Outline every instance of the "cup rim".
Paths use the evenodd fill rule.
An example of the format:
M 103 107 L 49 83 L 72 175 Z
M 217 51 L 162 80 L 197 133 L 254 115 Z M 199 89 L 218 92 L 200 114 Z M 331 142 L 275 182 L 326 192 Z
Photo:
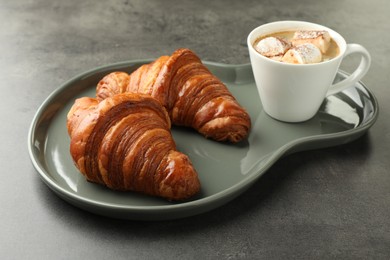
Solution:
M 277 21 L 263 24 L 253 29 L 249 34 L 247 38 L 247 43 L 248 47 L 256 56 L 266 60 L 272 62 L 286 66 L 318 66 L 332 62 L 333 62 L 343 57 L 345 52 L 347 48 L 347 44 L 343 36 L 334 30 L 330 28 L 320 24 L 305 21 L 293 20 L 280 20 L 282 21 Z M 340 50 L 339 54 L 335 57 L 329 60 L 317 63 L 307 64 L 295 64 L 285 63 L 273 60 L 262 55 L 255 50 L 253 46 L 254 42 L 259 36 L 274 33 L 280 31 L 302 29 L 302 27 L 306 28 L 327 30 L 331 36 L 336 42 Z M 274 29 L 267 32 L 262 33 L 258 31 L 260 31 L 273 26 L 278 27 L 279 25 L 279 29 Z

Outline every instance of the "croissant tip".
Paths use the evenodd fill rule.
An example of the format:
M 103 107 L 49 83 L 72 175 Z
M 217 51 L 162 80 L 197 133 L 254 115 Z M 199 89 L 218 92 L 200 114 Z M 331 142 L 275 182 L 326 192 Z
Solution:
M 246 139 L 247 135 L 243 135 L 238 133 L 237 134 L 233 133 L 231 133 L 227 135 L 219 138 L 218 137 L 212 138 L 215 140 L 221 142 L 233 143 L 234 144 L 239 143 L 244 140 Z
M 180 152 L 172 150 L 166 157 L 166 165 L 164 162 L 165 167 L 160 171 L 164 179 L 160 183 L 159 187 L 158 192 L 160 196 L 168 199 L 174 201 L 182 201 L 188 199 L 196 194 L 200 191 L 200 183 L 198 175 L 191 162 L 188 156 Z

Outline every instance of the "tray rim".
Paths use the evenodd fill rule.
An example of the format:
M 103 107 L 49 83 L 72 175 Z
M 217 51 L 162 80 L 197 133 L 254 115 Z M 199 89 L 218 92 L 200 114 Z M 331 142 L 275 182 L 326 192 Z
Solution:
M 40 177 L 52 191 L 70 203 L 80 207 L 80 203 L 83 209 L 100 215 L 128 219 L 139 219 L 150 220 L 155 220 L 172 219 L 196 215 L 209 210 L 209 208 L 215 208 L 231 200 L 230 197 L 236 197 L 247 189 L 258 179 L 280 158 L 287 155 L 301 150 L 294 150 L 297 146 L 313 142 L 340 139 L 347 137 L 352 137 L 347 143 L 356 139 L 362 135 L 376 122 L 379 112 L 379 107 L 377 99 L 370 89 L 361 81 L 358 83 L 367 91 L 374 106 L 374 112 L 370 119 L 363 124 L 355 128 L 335 133 L 322 134 L 299 138 L 285 144 L 271 154 L 262 168 L 262 170 L 248 176 L 228 188 L 210 196 L 191 201 L 176 204 L 151 206 L 123 205 L 98 201 L 89 199 L 67 190 L 50 177 L 50 175 L 42 165 L 42 161 L 36 158 L 34 150 L 34 139 L 39 121 L 51 101 L 66 89 L 71 84 L 98 72 L 105 70 L 112 70 L 118 67 L 129 66 L 147 63 L 155 59 L 134 59 L 136 60 L 123 61 L 100 66 L 88 70 L 78 74 L 62 84 L 49 94 L 47 98 L 41 103 L 34 116 L 28 131 L 28 150 L 30 159 L 35 169 L 38 173 Z M 227 64 L 209 61 L 201 61 L 207 66 L 212 66 L 233 69 L 247 69 L 251 67 L 250 63 L 240 64 Z M 198 207 L 205 204 L 203 210 L 199 210 L 194 214 L 187 213 L 194 207 Z M 156 217 L 153 215 L 162 213 L 170 213 L 166 218 L 162 217 Z M 345 75 L 349 75 L 339 69 L 338 73 Z M 176 213 L 181 213 L 177 217 L 173 216 Z M 213 206 L 206 207 L 213 203 Z M 105 212 L 105 210 L 110 211 L 114 212 Z M 86 207 L 92 207 L 87 210 Z M 334 145 L 324 146 L 327 147 Z

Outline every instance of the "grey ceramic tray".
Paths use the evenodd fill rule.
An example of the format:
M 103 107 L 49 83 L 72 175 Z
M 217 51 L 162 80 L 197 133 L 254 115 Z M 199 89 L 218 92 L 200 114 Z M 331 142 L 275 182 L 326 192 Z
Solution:
M 169 202 L 162 199 L 137 194 L 130 192 L 115 192 L 99 185 L 88 183 L 73 165 L 69 152 L 69 139 L 66 127 L 66 115 L 76 97 L 95 95 L 95 86 L 102 77 L 111 71 L 120 70 L 130 72 L 150 60 L 142 60 L 119 63 L 97 68 L 75 77 L 60 87 L 45 100 L 38 110 L 31 124 L 28 139 L 28 149 L 33 164 L 43 181 L 58 195 L 75 206 L 94 213 L 110 217 L 139 220 L 158 220 L 179 218 L 193 215 L 208 211 L 228 202 L 249 188 L 272 165 L 283 156 L 298 151 L 332 146 L 347 143 L 361 136 L 375 123 L 378 113 L 378 105 L 375 97 L 361 82 L 344 91 L 325 100 L 316 116 L 307 122 L 295 124 L 279 122 L 269 117 L 263 112 L 254 81 L 250 65 L 228 65 L 205 62 L 209 69 L 221 79 L 250 114 L 253 127 L 247 140 L 237 145 L 228 144 L 207 140 L 194 131 L 182 128 L 173 128 L 173 133 L 178 149 L 189 156 L 198 172 L 202 186 L 201 193 L 189 201 L 178 203 Z M 345 77 L 345 73 L 339 71 L 336 81 Z

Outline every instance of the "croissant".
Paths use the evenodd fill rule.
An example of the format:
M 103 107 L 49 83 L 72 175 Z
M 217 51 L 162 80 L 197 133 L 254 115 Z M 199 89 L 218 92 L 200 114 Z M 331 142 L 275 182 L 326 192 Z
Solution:
M 196 55 L 190 49 L 178 49 L 170 56 L 163 56 L 149 64 L 143 65 L 131 74 L 119 71 L 108 74 L 99 82 L 96 89 L 97 93 L 97 99 L 101 100 L 119 93 L 132 92 L 148 94 L 160 101 L 167 110 L 173 125 L 192 127 L 206 137 L 211 138 L 217 141 L 229 141 L 235 143 L 240 141 L 247 136 L 251 126 L 250 118 L 247 112 L 240 105 L 227 88 L 218 78 L 211 73 Z
M 189 198 L 198 192 L 200 188 L 198 176 L 189 159 L 186 155 L 177 151 L 170 130 L 171 124 L 168 114 L 158 101 L 148 95 L 133 93 L 126 93 L 113 96 L 100 102 L 96 99 L 87 97 L 77 99 L 67 115 L 67 128 L 71 139 L 70 146 L 70 153 L 76 166 L 88 181 L 101 184 L 115 190 L 132 191 L 165 198 L 169 200 L 181 200 Z

